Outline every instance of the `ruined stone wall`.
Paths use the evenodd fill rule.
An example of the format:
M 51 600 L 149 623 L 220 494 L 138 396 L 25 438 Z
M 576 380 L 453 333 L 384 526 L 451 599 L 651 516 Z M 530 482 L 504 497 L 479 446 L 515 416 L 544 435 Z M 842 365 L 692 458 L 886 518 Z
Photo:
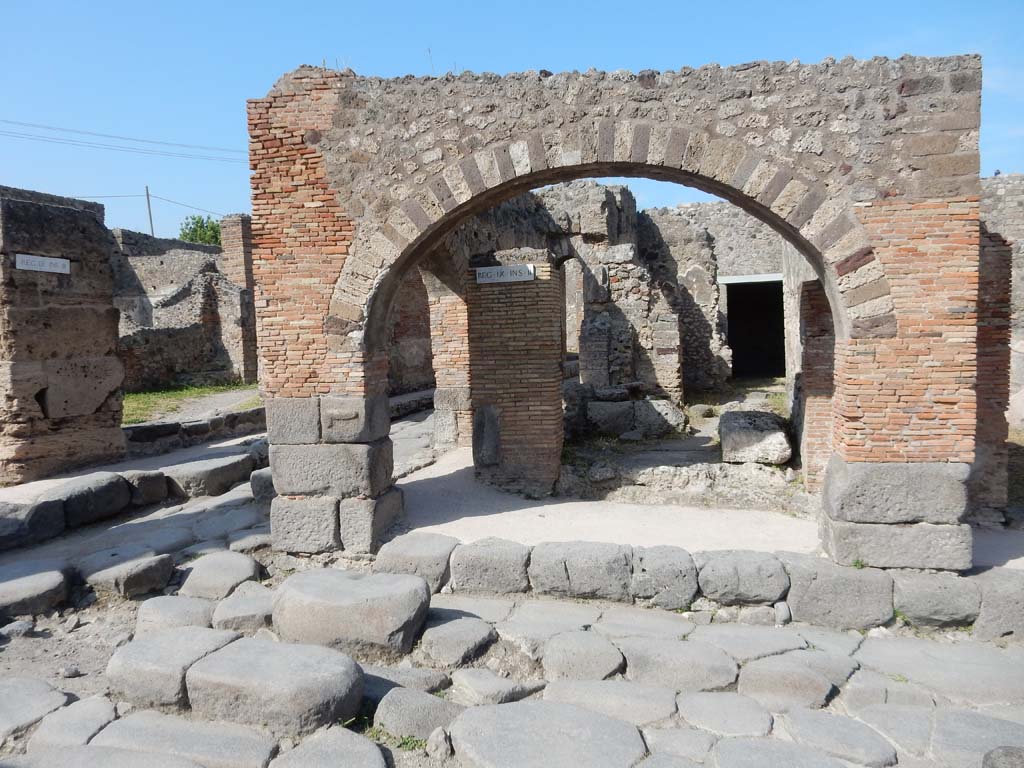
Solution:
M 409 272 L 398 291 L 390 319 L 390 337 L 388 379 L 388 390 L 391 395 L 432 388 L 435 383 L 431 338 L 430 302 L 421 272 L 417 269 Z
M 227 249 L 153 237 L 128 230 L 112 230 L 118 246 L 112 258 L 114 281 L 114 304 L 120 311 L 120 354 L 125 366 L 125 390 L 137 391 L 181 384 L 218 383 L 236 380 L 254 381 L 257 373 L 255 355 L 255 317 L 251 290 L 244 283 L 251 278 L 251 262 L 245 250 L 245 237 L 240 225 L 229 240 Z M 226 276 L 225 271 L 242 283 L 238 285 Z
M 721 202 L 685 203 L 677 207 L 677 215 L 690 223 L 692 227 L 706 230 L 713 240 L 718 276 L 738 276 L 782 273 L 783 258 L 787 255 L 798 255 L 794 247 L 772 228 L 731 203 Z
M 83 201 L 0 187 L 0 484 L 6 485 L 39 479 L 60 470 L 121 457 L 126 447 L 121 427 L 123 367 L 117 356 L 117 313 L 112 304 L 113 282 L 110 260 L 117 246 L 103 222 L 104 207 Z M 17 267 L 17 254 L 54 259 L 56 268 L 67 268 L 67 274 Z

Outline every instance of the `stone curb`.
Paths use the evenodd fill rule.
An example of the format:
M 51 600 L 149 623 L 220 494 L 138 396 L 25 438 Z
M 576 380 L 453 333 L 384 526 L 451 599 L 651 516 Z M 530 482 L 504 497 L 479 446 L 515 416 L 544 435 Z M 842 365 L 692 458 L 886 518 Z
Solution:
M 151 422 L 122 427 L 127 443 L 127 453 L 129 457 L 161 454 L 180 448 L 232 436 L 242 436 L 266 430 L 266 417 L 265 408 L 261 407 L 219 415 L 207 419 L 184 422 Z

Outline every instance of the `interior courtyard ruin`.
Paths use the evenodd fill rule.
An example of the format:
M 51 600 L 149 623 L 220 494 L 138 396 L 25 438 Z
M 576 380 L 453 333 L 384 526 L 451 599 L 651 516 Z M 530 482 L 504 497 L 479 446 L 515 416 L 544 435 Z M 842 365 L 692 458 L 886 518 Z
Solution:
M 979 175 L 982 60 L 966 55 L 712 65 L 675 71 L 470 74 L 383 79 L 325 67 L 300 66 L 247 105 L 253 213 L 222 218 L 223 246 L 203 246 L 107 227 L 101 204 L 0 186 L 0 767 L 283 768 L 320 765 L 407 768 L 869 766 L 1016 768 L 1024 763 L 1024 504 L 1014 486 L 1023 416 L 1024 174 Z M 197 421 L 122 425 L 122 393 L 182 381 L 258 381 L 262 407 Z M 716 196 L 717 201 L 642 208 L 625 178 L 672 182 Z

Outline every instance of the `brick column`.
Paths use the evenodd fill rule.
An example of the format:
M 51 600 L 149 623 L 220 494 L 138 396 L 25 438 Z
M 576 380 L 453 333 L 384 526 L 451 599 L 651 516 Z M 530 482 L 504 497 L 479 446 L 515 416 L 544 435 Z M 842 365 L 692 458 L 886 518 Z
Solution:
M 559 270 L 550 262 L 548 252 L 527 248 L 498 252 L 486 264 L 534 266 L 535 279 L 519 282 L 478 283 L 473 268 L 468 277 L 469 341 L 472 390 L 474 461 L 480 478 L 537 496 L 550 494 L 559 475 L 563 434 L 562 383 L 562 315 L 564 311 L 563 284 Z
M 825 467 L 833 450 L 832 441 L 833 416 L 832 412 L 835 338 L 831 309 L 823 287 L 819 281 L 802 283 L 799 295 L 799 316 L 801 351 L 801 367 L 798 396 L 793 421 L 800 425 L 800 452 L 804 485 L 810 491 L 817 491 L 820 487 Z

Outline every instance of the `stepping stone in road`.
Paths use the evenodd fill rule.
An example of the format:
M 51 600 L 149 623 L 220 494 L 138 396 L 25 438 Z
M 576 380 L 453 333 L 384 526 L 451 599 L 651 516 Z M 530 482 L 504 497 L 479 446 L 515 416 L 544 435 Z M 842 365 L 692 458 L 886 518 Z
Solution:
M 640 726 L 661 721 L 671 717 L 676 711 L 675 690 L 621 680 L 589 681 L 560 680 L 549 683 L 544 692 L 544 700 L 574 705 Z
M 46 612 L 66 599 L 68 589 L 65 575 L 71 568 L 64 560 L 22 560 L 0 567 L 0 615 L 11 616 L 34 615 Z
M 683 726 L 667 728 L 646 728 L 641 731 L 650 751 L 655 754 L 667 754 L 702 763 L 719 738 L 705 731 Z
M 713 624 L 696 628 L 687 638 L 692 641 L 702 641 L 720 648 L 741 663 L 794 650 L 806 648 L 805 640 L 792 632 L 767 627 L 721 624 Z
M 631 680 L 673 688 L 677 691 L 697 691 L 722 689 L 732 684 L 736 679 L 738 668 L 736 662 L 722 650 L 706 643 L 648 638 L 622 638 L 614 641 L 626 660 L 626 675 Z
M 210 627 L 216 603 L 207 599 L 181 596 L 157 596 L 142 602 L 138 611 L 134 636 L 138 638 L 147 634 L 185 626 Z
M 114 721 L 93 738 L 89 748 L 93 746 L 111 747 L 147 753 L 146 766 L 159 766 L 157 755 L 172 755 L 192 761 L 206 768 L 261 768 L 268 764 L 277 747 L 277 742 L 268 734 L 246 726 L 230 723 L 197 721 L 150 711 L 142 711 Z M 139 763 L 133 763 L 131 768 L 136 768 Z
M 897 756 L 895 749 L 881 736 L 869 726 L 845 716 L 803 709 L 794 709 L 784 716 L 782 721 L 786 731 L 795 742 L 814 748 L 839 759 L 872 768 L 882 768 L 896 764 Z
M 368 739 L 343 727 L 338 726 L 318 732 L 304 741 L 298 746 L 270 763 L 270 768 L 386 768 L 386 764 L 379 747 Z
M 1 763 L 6 768 L 141 768 L 205 768 L 197 762 L 173 755 L 153 754 L 143 755 L 134 750 L 89 745 L 85 746 L 40 749 L 27 755 L 6 759 Z
M 559 634 L 550 639 L 544 647 L 543 664 L 545 678 L 550 681 L 562 679 L 589 680 L 602 680 L 622 670 L 624 662 L 622 654 L 615 646 L 601 635 L 591 631 L 576 631 Z
M 91 738 L 117 717 L 113 703 L 105 697 L 97 696 L 80 700 L 55 711 L 43 718 L 28 742 L 27 751 L 33 753 L 43 750 L 87 745 Z
M 468 668 L 455 671 L 452 675 L 453 686 L 449 697 L 452 702 L 468 706 L 475 706 L 489 704 L 500 704 L 518 701 L 546 687 L 544 681 L 521 681 L 500 677 L 488 669 Z
M 586 766 L 590 768 L 628 768 L 635 765 L 646 753 L 646 747 L 636 727 L 628 723 L 574 706 L 546 701 L 523 701 L 509 704 L 468 708 L 448 728 L 457 762 L 466 768 L 494 768 L 498 766 L 515 766 L 519 768 L 549 768 L 553 766 Z
M 185 673 L 197 661 L 239 638 L 238 633 L 197 627 L 183 627 L 143 636 L 119 648 L 110 659 L 106 671 L 109 684 L 123 699 L 141 707 L 182 706 L 186 703 Z
M 456 538 L 432 533 L 414 532 L 397 537 L 380 548 L 374 563 L 374 573 L 410 574 L 419 576 L 426 580 L 431 592 L 436 592 L 448 581 L 450 555 L 459 542 Z
M 430 595 L 426 582 L 418 576 L 377 573 L 368 575 L 336 569 L 326 568 L 307 571 L 290 576 L 278 588 L 274 599 L 273 622 L 275 630 L 284 641 L 324 645 L 355 652 L 384 652 L 404 654 L 409 652 L 427 613 Z
M 246 581 L 239 585 L 232 594 L 217 604 L 212 616 L 212 623 L 215 628 L 232 630 L 247 634 L 253 634 L 260 629 L 271 625 L 273 606 L 273 592 L 258 582 Z
M 718 742 L 711 752 L 711 764 L 718 768 L 844 768 L 843 763 L 809 747 L 774 739 L 760 738 L 738 738 L 736 739 L 724 739 Z
M 772 731 L 773 719 L 771 714 L 753 699 L 731 692 L 699 692 L 680 694 L 677 698 L 678 714 L 691 725 L 724 737 L 757 736 L 766 736 Z
M 247 555 L 238 552 L 224 551 L 204 555 L 186 566 L 188 571 L 179 593 L 185 596 L 219 600 L 226 598 L 244 581 L 259 580 L 260 566 L 254 559 Z
M 373 707 L 377 706 L 382 698 L 393 688 L 402 687 L 432 693 L 448 688 L 452 682 L 446 673 L 434 669 L 397 666 L 399 667 L 386 667 L 366 664 L 361 666 L 364 672 L 363 683 L 363 696 Z
M 497 639 L 497 634 L 491 625 L 478 618 L 467 617 L 445 622 L 429 627 L 424 631 L 420 641 L 420 648 L 431 660 L 444 667 L 456 667 L 479 654 L 484 647 Z
M 603 612 L 598 622 L 593 626 L 592 630 L 609 638 L 634 637 L 645 637 L 678 640 L 687 636 L 696 628 L 692 622 L 682 616 L 664 611 L 630 607 L 613 607 Z
M 374 725 L 397 737 L 409 736 L 425 740 L 436 728 L 446 727 L 463 711 L 464 707 L 428 693 L 405 688 L 395 688 L 385 695 L 378 706 L 374 716 Z
M 347 720 L 356 714 L 362 698 L 362 671 L 352 659 L 341 652 L 319 646 L 282 643 L 243 638 L 203 658 L 190 667 L 186 675 L 187 696 L 193 712 L 206 719 L 238 722 L 265 728 L 279 735 L 295 736 L 307 734 L 329 723 Z
M 831 681 L 823 675 L 800 662 L 782 657 L 769 657 L 756 660 L 744 665 L 740 673 L 737 689 L 739 693 L 754 699 L 773 712 L 786 712 L 795 708 L 822 708 L 834 689 Z
M 65 704 L 67 697 L 44 681 L 25 677 L 9 677 L 0 680 L 0 744 L 10 737 L 21 733 L 47 715 Z

